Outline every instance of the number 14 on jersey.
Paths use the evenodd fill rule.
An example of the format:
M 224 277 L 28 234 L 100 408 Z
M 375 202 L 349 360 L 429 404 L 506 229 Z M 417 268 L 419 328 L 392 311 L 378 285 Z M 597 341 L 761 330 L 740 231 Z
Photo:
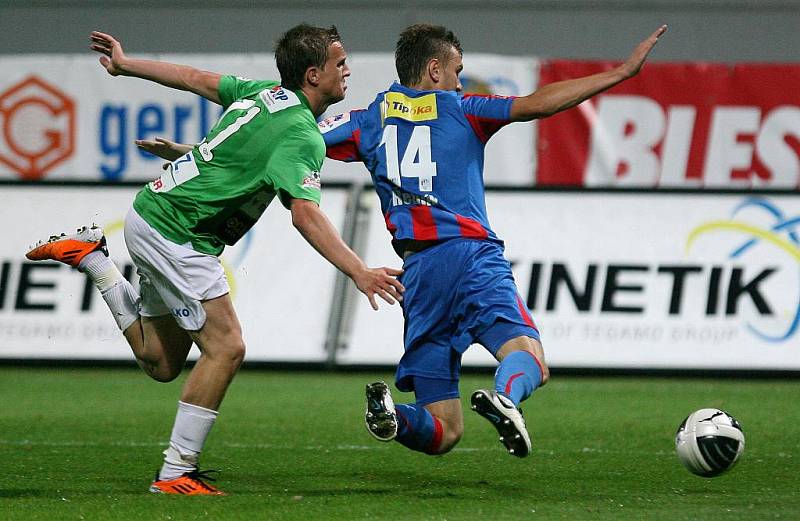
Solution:
M 431 146 L 430 127 L 422 125 L 414 127 L 401 159 L 399 151 L 397 125 L 387 125 L 384 129 L 380 145 L 385 146 L 387 175 L 388 179 L 397 187 L 402 187 L 402 177 L 411 178 L 418 178 L 419 192 L 433 192 L 433 178 L 437 175 L 436 163 L 431 160 Z M 393 204 L 403 204 L 396 193 L 393 197 Z

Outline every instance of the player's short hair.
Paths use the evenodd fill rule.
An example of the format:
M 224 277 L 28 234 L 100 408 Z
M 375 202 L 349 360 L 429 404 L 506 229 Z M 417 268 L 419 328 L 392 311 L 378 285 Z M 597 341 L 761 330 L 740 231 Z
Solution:
M 442 26 L 427 24 L 416 24 L 408 27 L 401 32 L 395 51 L 395 63 L 400 83 L 405 86 L 409 86 L 418 83 L 422 78 L 428 62 L 435 57 L 445 63 L 449 56 L 449 50 L 452 46 L 462 55 L 462 50 L 460 42 L 453 32 Z
M 280 74 L 282 86 L 289 89 L 296 90 L 301 88 L 305 80 L 305 73 L 309 67 L 316 67 L 323 68 L 328 58 L 328 50 L 330 45 L 335 42 L 341 42 L 341 38 L 335 26 L 328 28 L 320 28 L 303 23 L 288 30 L 275 44 L 275 59 Z

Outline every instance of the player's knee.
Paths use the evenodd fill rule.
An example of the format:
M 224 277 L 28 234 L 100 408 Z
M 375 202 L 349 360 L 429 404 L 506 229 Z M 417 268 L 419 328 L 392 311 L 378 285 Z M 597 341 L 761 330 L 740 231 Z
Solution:
M 460 430 L 449 430 L 445 432 L 442 441 L 439 454 L 443 454 L 452 450 L 458 443 L 462 437 L 463 433 L 463 428 Z
M 527 352 L 534 357 L 537 363 L 541 370 L 542 375 L 540 385 L 545 385 L 549 381 L 550 377 L 550 373 L 549 368 L 545 361 L 543 348 L 541 346 L 537 341 L 532 347 L 528 347 L 523 350 Z
M 541 349 L 537 352 L 531 349 L 525 349 L 529 354 L 534 357 L 541 371 L 541 381 L 539 385 L 542 386 L 546 384 L 550 379 L 550 373 L 549 368 L 544 359 L 544 355 Z
M 174 381 L 180 373 L 180 371 L 174 371 L 176 372 L 168 371 L 160 371 L 158 372 L 152 372 L 148 373 L 151 377 L 153 379 L 161 383 L 168 383 Z
M 176 379 L 181 372 L 182 366 L 175 367 L 161 360 L 154 361 L 140 358 L 137 361 L 146 374 L 153 379 L 161 383 L 167 383 Z
M 442 436 L 438 446 L 429 451 L 428 454 L 433 455 L 439 455 L 444 454 L 452 450 L 459 442 L 463 435 L 463 425 L 449 425 L 442 423 L 443 429 Z
M 540 364 L 542 372 L 542 377 L 540 386 L 541 385 L 545 385 L 550 379 L 550 373 L 549 368 L 546 363 L 543 362 L 545 361 L 540 360 Z
M 219 354 L 219 356 L 223 357 L 229 365 L 236 368 L 240 367 L 244 359 L 246 351 L 244 340 L 239 336 L 229 340 Z

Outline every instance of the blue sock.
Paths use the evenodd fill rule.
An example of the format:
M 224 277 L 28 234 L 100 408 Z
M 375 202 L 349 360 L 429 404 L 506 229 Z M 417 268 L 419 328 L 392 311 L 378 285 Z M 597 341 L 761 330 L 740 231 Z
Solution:
M 441 443 L 442 433 L 442 426 L 439 420 L 430 414 L 424 407 L 413 404 L 397 404 L 396 409 L 398 417 L 398 432 L 396 441 L 413 450 L 430 454 L 435 453 Z
M 505 357 L 500 364 L 495 375 L 495 390 L 506 396 L 517 406 L 523 401 L 528 398 L 541 383 L 542 377 L 542 371 L 536 359 L 529 351 L 515 351 Z

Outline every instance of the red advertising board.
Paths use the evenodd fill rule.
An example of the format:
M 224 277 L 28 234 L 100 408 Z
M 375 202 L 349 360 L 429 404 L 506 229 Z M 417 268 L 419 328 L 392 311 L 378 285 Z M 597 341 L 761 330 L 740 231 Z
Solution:
M 800 185 L 800 64 L 647 63 L 639 75 L 567 111 L 540 121 L 538 126 L 536 179 L 538 185 L 632 187 L 757 188 L 794 189 Z M 617 65 L 609 62 L 550 61 L 542 63 L 540 85 L 601 72 Z

